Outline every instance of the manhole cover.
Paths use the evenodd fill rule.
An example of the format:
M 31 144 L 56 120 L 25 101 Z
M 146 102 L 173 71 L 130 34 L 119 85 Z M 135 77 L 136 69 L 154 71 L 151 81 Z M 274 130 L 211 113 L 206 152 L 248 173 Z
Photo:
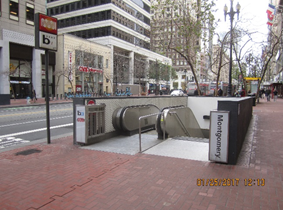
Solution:
M 30 149 L 26 150 L 15 153 L 16 157 L 18 155 L 29 155 L 35 153 L 39 153 L 43 150 L 33 149 Z

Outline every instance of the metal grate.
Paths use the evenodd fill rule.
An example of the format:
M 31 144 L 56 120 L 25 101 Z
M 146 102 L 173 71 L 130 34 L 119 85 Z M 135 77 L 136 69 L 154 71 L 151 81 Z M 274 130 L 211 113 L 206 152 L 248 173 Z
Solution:
M 42 152 L 42 150 L 34 149 L 29 149 L 27 150 L 26 150 L 15 153 L 16 156 L 21 155 L 29 155 L 34 153 L 38 153 Z
M 86 117 L 87 117 L 86 121 L 87 131 L 87 138 L 91 138 L 105 133 L 105 104 L 100 104 L 102 105 L 95 105 L 95 107 L 87 107 L 87 113 Z

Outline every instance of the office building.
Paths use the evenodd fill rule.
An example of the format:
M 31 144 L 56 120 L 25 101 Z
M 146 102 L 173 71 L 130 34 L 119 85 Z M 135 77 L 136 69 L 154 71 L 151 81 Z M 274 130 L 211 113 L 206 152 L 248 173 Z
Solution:
M 45 75 L 42 74 L 42 65 L 43 67 L 42 56 L 44 56 L 44 51 L 35 49 L 34 46 L 34 14 L 38 12 L 45 13 L 45 1 L 43 0 L 34 1 L 28 0 L 24 1 L 16 0 L 0 0 L 0 104 L 10 104 L 10 98 L 25 98 L 31 95 L 32 90 L 35 89 L 38 97 L 42 96 L 44 88 L 43 87 L 45 79 Z M 55 65 L 54 54 L 50 56 L 51 58 L 50 72 Z M 51 72 L 50 83 L 50 89 L 52 89 L 52 72 Z
M 58 19 L 58 33 L 63 35 L 67 33 L 103 45 L 110 46 L 112 53 L 110 64 L 113 68 L 113 73 L 111 74 L 110 81 L 113 85 L 113 89 L 116 89 L 118 83 L 135 84 L 140 84 L 147 89 L 149 88 L 149 80 L 147 74 L 147 68 L 154 62 L 159 61 L 159 62 L 171 65 L 171 59 L 156 53 L 150 51 L 150 8 L 151 4 L 149 0 L 86 0 L 76 1 L 56 0 L 58 1 L 47 0 L 47 15 L 52 16 Z M 144 70 L 136 67 L 145 66 Z

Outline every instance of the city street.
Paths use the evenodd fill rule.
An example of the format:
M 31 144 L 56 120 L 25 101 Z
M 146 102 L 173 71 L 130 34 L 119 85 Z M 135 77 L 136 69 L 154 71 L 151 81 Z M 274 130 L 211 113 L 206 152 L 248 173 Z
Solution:
M 41 105 L 39 106 L 28 106 L 9 108 L 9 107 L 0 109 L 0 150 L 17 144 L 21 144 L 26 143 L 37 140 L 42 140 L 46 139 L 47 134 L 46 127 L 46 105 Z M 72 120 L 73 112 L 72 103 L 66 103 L 62 104 L 50 104 L 50 130 L 51 138 L 56 138 L 70 134 L 72 135 L 73 129 L 73 124 Z

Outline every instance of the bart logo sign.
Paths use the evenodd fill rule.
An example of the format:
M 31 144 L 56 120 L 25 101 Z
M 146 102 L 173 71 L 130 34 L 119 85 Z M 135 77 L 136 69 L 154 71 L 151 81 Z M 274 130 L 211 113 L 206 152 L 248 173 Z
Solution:
M 35 16 L 35 47 L 38 49 L 48 49 L 56 51 L 57 49 L 57 19 L 52 17 L 47 16 L 43 14 L 37 13 Z
M 54 18 L 41 14 L 39 14 L 39 30 L 42 31 L 54 34 L 58 35 L 57 34 L 57 20 L 58 19 Z

